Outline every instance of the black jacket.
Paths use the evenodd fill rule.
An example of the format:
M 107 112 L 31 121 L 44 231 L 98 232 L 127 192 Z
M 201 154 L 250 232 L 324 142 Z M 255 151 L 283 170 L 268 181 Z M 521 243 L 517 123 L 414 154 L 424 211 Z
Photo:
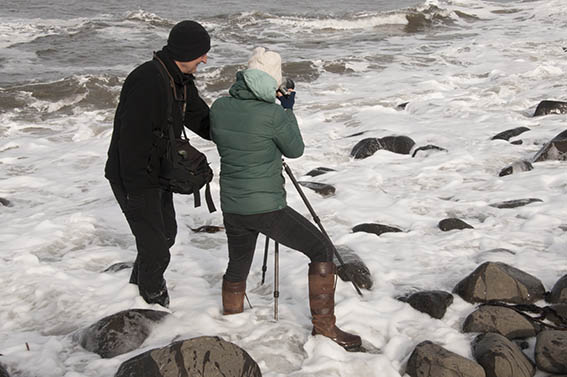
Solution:
M 167 90 L 171 90 L 160 73 L 155 63 L 148 61 L 139 66 L 130 73 L 123 84 L 114 120 L 114 127 L 105 170 L 105 176 L 110 182 L 123 185 L 126 192 L 133 192 L 149 188 L 159 188 L 158 179 L 161 159 L 165 152 L 165 139 L 157 136 L 161 130 L 166 130 L 167 104 Z M 183 85 L 187 86 L 186 108 L 184 125 L 203 138 L 210 140 L 209 107 L 200 97 L 193 81 L 194 76 L 183 74 L 172 59 L 162 50 L 156 54 L 165 64 L 176 84 L 178 97 L 183 93 Z M 175 137 L 179 137 L 182 132 L 182 101 L 173 99 L 172 113 Z

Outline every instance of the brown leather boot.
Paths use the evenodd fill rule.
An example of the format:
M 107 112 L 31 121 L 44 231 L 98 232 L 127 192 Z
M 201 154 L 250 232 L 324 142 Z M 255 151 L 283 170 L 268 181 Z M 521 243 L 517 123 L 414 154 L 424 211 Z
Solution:
M 342 331 L 335 325 L 336 319 L 334 312 L 335 277 L 336 267 L 333 262 L 314 262 L 309 265 L 309 298 L 312 317 L 313 328 L 312 335 L 320 334 L 329 338 L 347 350 L 355 349 L 361 347 L 361 339 L 359 336 Z
M 222 291 L 223 315 L 243 313 L 243 308 L 244 299 L 246 288 L 246 281 L 235 282 L 231 282 L 223 279 Z

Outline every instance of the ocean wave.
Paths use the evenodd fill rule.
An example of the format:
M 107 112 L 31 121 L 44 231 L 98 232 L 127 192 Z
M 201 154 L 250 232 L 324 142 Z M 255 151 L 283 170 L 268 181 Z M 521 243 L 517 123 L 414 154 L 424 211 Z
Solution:
M 116 107 L 122 80 L 116 76 L 104 75 L 82 75 L 67 77 L 58 81 L 21 85 L 0 89 L 0 111 L 11 115 L 12 119 L 20 119 L 27 120 L 38 119 L 42 120 L 69 115 L 77 112 L 86 111 L 112 109 Z
M 88 19 L 78 18 L 79 19 L 63 20 L 54 19 L 52 20 L 40 20 L 36 19 L 7 21 L 0 23 L 0 48 L 7 48 L 17 44 L 30 42 L 40 37 L 44 37 L 52 35 L 73 33 L 80 29 L 90 21 Z
M 153 26 L 164 27 L 170 27 L 174 25 L 174 22 L 142 9 L 138 9 L 138 10 L 130 12 L 126 15 L 125 19 L 128 21 L 133 21 L 145 23 L 149 24 Z

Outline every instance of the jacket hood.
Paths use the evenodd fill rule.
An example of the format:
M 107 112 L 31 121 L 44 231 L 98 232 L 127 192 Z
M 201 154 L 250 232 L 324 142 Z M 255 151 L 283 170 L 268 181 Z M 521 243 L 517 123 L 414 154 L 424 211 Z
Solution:
M 230 89 L 229 92 L 232 97 L 240 99 L 256 99 L 270 103 L 275 103 L 276 98 L 277 82 L 274 78 L 267 73 L 257 69 L 246 69 L 237 73 L 236 77 L 237 81 Z

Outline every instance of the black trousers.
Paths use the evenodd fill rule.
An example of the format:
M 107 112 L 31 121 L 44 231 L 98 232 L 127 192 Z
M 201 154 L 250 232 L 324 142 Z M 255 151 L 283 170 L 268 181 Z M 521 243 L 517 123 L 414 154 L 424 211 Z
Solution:
M 233 282 L 246 280 L 252 263 L 256 244 L 260 232 L 283 245 L 301 252 L 307 256 L 311 262 L 328 262 L 333 260 L 333 247 L 329 240 L 319 231 L 315 225 L 290 207 L 279 210 L 266 213 L 250 215 L 243 215 L 223 213 L 224 223 L 228 241 L 229 263 L 223 279 Z
M 136 241 L 137 255 L 130 280 L 131 283 L 137 284 L 143 297 L 150 297 L 163 290 L 165 282 L 163 276 L 170 260 L 169 248 L 174 244 L 177 231 L 177 226 L 173 202 L 172 193 L 158 188 L 141 190 L 133 193 L 126 193 L 122 185 L 111 183 L 111 187 L 115 197 L 119 204 L 121 209 L 125 216 Z

